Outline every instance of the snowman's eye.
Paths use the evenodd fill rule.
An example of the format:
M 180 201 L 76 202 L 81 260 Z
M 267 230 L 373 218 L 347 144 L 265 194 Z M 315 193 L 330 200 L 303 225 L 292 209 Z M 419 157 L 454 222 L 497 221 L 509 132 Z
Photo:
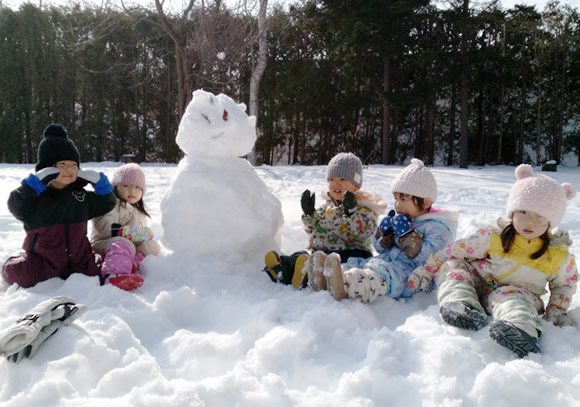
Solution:
M 228 120 L 228 114 L 227 110 L 224 109 L 223 116 L 223 120 L 226 121 Z

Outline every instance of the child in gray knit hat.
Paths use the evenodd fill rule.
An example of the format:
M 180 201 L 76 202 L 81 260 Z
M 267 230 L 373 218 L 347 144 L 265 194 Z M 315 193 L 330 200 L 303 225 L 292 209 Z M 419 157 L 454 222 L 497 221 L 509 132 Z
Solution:
M 307 190 L 303 192 L 301 199 L 302 221 L 309 240 L 307 250 L 295 253 L 290 256 L 283 256 L 273 251 L 267 253 L 265 257 L 266 266 L 265 270 L 273 281 L 288 284 L 292 284 L 297 288 L 303 288 L 308 281 L 314 290 L 326 289 L 326 282 L 321 272 L 327 253 L 336 253 L 343 263 L 350 257 L 368 258 L 372 256 L 372 235 L 377 226 L 378 216 L 384 212 L 388 203 L 374 192 L 361 189 L 363 180 L 363 167 L 359 158 L 351 153 L 339 153 L 332 158 L 327 167 L 326 175 L 328 186 L 322 193 L 323 204 L 316 209 L 315 194 Z

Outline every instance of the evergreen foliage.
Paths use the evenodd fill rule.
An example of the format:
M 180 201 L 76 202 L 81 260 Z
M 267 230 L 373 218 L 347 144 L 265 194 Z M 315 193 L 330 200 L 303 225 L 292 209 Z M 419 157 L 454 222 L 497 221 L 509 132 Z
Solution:
M 353 151 L 366 163 L 400 163 L 412 157 L 452 165 L 462 164 L 462 158 L 472 164 L 560 162 L 565 153 L 580 154 L 580 18 L 578 10 L 553 1 L 542 11 L 522 5 L 506 11 L 489 1 L 470 6 L 468 15 L 462 12 L 463 0 L 443 10 L 427 0 L 312 0 L 299 6 L 273 7 L 268 18 L 269 61 L 261 82 L 256 153 L 257 163 L 324 164 L 338 151 Z M 178 161 L 182 155 L 174 141 L 181 114 L 177 104 L 176 52 L 171 37 L 162 29 L 155 11 L 142 10 L 127 12 L 85 8 L 79 6 L 40 8 L 25 3 L 17 11 L 0 5 L 0 162 L 33 163 L 44 126 L 53 121 L 64 123 L 79 149 L 83 161 L 120 160 L 123 154 L 134 153 L 138 161 Z M 257 57 L 257 17 L 238 14 L 223 6 L 192 10 L 191 17 L 180 26 L 187 34 L 187 61 L 192 61 L 190 93 L 197 88 L 228 95 L 248 105 L 252 61 Z M 460 157 L 461 91 L 467 91 L 467 157 Z

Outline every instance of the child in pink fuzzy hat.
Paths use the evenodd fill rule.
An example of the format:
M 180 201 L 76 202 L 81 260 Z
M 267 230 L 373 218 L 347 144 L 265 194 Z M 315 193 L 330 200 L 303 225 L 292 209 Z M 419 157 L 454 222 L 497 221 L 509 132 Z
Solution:
M 471 330 L 480 330 L 486 323 L 490 314 L 489 334 L 493 340 L 522 357 L 531 352 L 540 353 L 539 339 L 543 328 L 540 316 L 544 312 L 544 319 L 558 326 L 576 326 L 575 321 L 567 312 L 576 289 L 578 276 L 574 255 L 569 252 L 570 240 L 567 233 L 557 228 L 563 218 L 566 208 L 566 201 L 575 198 L 576 189 L 569 183 L 560 184 L 550 177 L 534 174 L 531 165 L 523 164 L 515 169 L 517 180 L 511 190 L 507 206 L 506 218 L 501 218 L 492 226 L 478 231 L 471 237 L 459 240 L 430 256 L 425 265 L 416 269 L 409 278 L 409 287 L 415 290 L 426 290 L 434 276 L 438 287 L 438 301 L 442 319 L 450 325 Z M 551 291 L 546 307 L 541 298 L 546 292 L 546 283 Z
M 149 215 L 146 210 L 143 198 L 146 192 L 146 181 L 144 173 L 138 164 L 130 163 L 119 167 L 113 175 L 112 182 L 118 201 L 114 208 L 107 214 L 93 220 L 93 228 L 91 238 L 91 243 L 94 251 L 102 255 L 104 259 L 101 270 L 103 278 L 110 283 L 129 292 L 143 285 L 143 279 L 139 272 L 139 266 L 142 260 L 148 255 L 158 255 L 160 247 L 157 241 L 153 240 L 153 234 L 148 225 L 147 219 Z

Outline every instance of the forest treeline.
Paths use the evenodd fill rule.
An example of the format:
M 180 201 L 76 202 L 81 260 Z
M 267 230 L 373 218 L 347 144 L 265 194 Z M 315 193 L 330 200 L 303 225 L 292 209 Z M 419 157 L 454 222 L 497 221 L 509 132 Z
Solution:
M 550 159 L 559 162 L 566 153 L 580 153 L 580 17 L 577 9 L 553 1 L 543 10 L 522 6 L 504 10 L 494 1 L 471 3 L 467 0 L 449 0 L 444 8 L 426 0 L 314 0 L 296 5 L 270 8 L 266 18 L 268 53 L 266 69 L 260 82 L 258 105 L 258 139 L 255 153 L 256 163 L 323 164 L 338 151 L 353 151 L 367 163 L 400 163 L 411 157 L 451 165 L 529 162 L 538 165 Z M 183 109 L 179 107 L 179 84 L 186 84 L 186 103 L 195 88 L 225 94 L 248 105 L 250 82 L 258 52 L 258 17 L 229 7 L 219 1 L 201 3 L 185 15 L 162 15 L 153 9 L 112 10 L 77 6 L 41 7 L 26 3 L 16 10 L 0 5 L 0 161 L 27 164 L 37 161 L 35 154 L 44 127 L 55 120 L 64 124 L 75 141 L 84 161 L 119 160 L 123 154 L 134 153 L 139 161 L 177 162 L 183 155 L 174 141 Z

